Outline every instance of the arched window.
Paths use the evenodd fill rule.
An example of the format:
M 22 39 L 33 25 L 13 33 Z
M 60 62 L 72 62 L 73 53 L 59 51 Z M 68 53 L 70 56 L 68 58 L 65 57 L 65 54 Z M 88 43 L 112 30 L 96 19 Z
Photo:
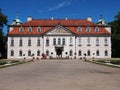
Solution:
M 95 27 L 95 32 L 99 32 L 99 28 L 97 27 Z
M 40 50 L 37 51 L 37 56 L 40 56 Z
M 23 53 L 21 49 L 19 52 L 19 56 L 22 56 Z
M 78 27 L 77 31 L 80 32 L 82 32 L 82 28 L 80 27 Z
M 28 32 L 32 32 L 32 27 L 28 27 Z
M 86 27 L 86 32 L 90 32 L 90 27 Z
M 108 52 L 109 51 L 105 50 L 105 56 L 108 56 Z
M 47 49 L 46 54 L 46 56 L 49 56 L 49 51 Z
M 21 26 L 19 29 L 19 32 L 23 32 L 24 30 L 23 26 L 22 28 Z
M 14 56 L 14 51 L 12 49 L 10 55 L 13 56 Z
M 70 57 L 71 56 L 73 56 L 73 51 L 71 49 L 69 52 Z
M 79 50 L 78 53 L 79 56 L 83 55 L 82 54 L 81 50 Z
M 96 56 L 99 56 L 99 50 L 96 51 Z
M 37 32 L 41 32 L 41 27 L 38 27 L 37 30 Z
M 31 56 L 31 50 L 28 51 L 28 56 Z
M 92 55 L 91 54 L 90 50 L 88 50 L 87 53 L 88 56 Z

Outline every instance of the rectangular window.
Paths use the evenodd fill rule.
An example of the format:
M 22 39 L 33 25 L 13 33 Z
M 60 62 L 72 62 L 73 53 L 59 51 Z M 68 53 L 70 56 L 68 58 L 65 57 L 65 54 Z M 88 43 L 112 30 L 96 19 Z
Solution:
M 28 46 L 31 46 L 31 39 L 29 39 L 28 42 Z
M 81 37 L 79 37 L 78 40 L 78 45 L 81 46 Z
M 14 46 L 14 40 L 15 39 L 11 38 L 11 46 Z
M 108 41 L 107 37 L 105 37 L 104 42 L 105 42 L 105 46 L 108 46 Z
M 89 50 L 88 49 L 87 55 L 90 56 L 91 54 Z
M 65 44 L 65 38 L 63 38 L 62 43 L 64 46 Z
M 46 54 L 46 56 L 49 56 L 49 51 L 47 49 Z
M 31 56 L 31 51 L 29 49 L 28 54 L 28 56 Z
M 70 41 L 70 46 L 73 46 L 73 38 L 71 36 Z
M 53 38 L 53 45 L 56 45 L 56 38 Z
M 49 39 L 46 39 L 46 46 L 49 46 Z
M 88 37 L 87 40 L 87 46 L 90 46 L 90 37 Z
M 37 42 L 37 46 L 40 46 L 40 39 L 38 39 Z
M 96 54 L 96 56 L 99 56 L 99 51 L 97 49 Z
M 19 46 L 22 46 L 23 45 L 22 40 L 23 39 L 20 39 L 19 44 Z
M 58 38 L 58 45 L 61 45 L 61 40 L 62 39 Z
M 106 49 L 105 54 L 105 56 L 108 56 L 108 51 Z
M 96 46 L 99 46 L 99 38 L 97 36 L 96 41 Z

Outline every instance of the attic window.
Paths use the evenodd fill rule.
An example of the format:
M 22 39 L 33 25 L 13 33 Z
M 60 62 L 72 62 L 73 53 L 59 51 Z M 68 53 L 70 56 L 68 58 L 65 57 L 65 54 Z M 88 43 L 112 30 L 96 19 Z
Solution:
M 32 32 L 32 27 L 28 27 L 28 32 Z
M 80 27 L 78 27 L 78 32 L 81 32 L 82 30 L 82 28 Z
M 19 32 L 23 32 L 24 30 L 23 26 L 22 28 L 21 26 L 19 29 Z
M 90 32 L 90 27 L 86 27 L 86 32 Z
M 41 32 L 41 27 L 38 27 L 37 30 L 37 32 Z
M 99 28 L 97 27 L 95 27 L 95 32 L 99 32 Z

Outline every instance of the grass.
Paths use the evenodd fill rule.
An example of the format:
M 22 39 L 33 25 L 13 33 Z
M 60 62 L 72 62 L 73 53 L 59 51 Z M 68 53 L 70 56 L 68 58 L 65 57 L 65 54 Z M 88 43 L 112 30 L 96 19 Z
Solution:
M 0 60 L 0 68 L 3 68 L 13 66 L 26 63 L 30 62 L 32 61 L 26 61 L 28 62 L 23 61 L 13 60 Z

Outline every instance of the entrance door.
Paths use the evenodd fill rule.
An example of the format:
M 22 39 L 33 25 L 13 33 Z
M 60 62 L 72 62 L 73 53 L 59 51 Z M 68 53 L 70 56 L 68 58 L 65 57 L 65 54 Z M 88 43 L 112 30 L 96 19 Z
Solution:
M 61 48 L 57 48 L 56 51 L 56 53 L 58 57 L 62 57 L 62 49 Z

